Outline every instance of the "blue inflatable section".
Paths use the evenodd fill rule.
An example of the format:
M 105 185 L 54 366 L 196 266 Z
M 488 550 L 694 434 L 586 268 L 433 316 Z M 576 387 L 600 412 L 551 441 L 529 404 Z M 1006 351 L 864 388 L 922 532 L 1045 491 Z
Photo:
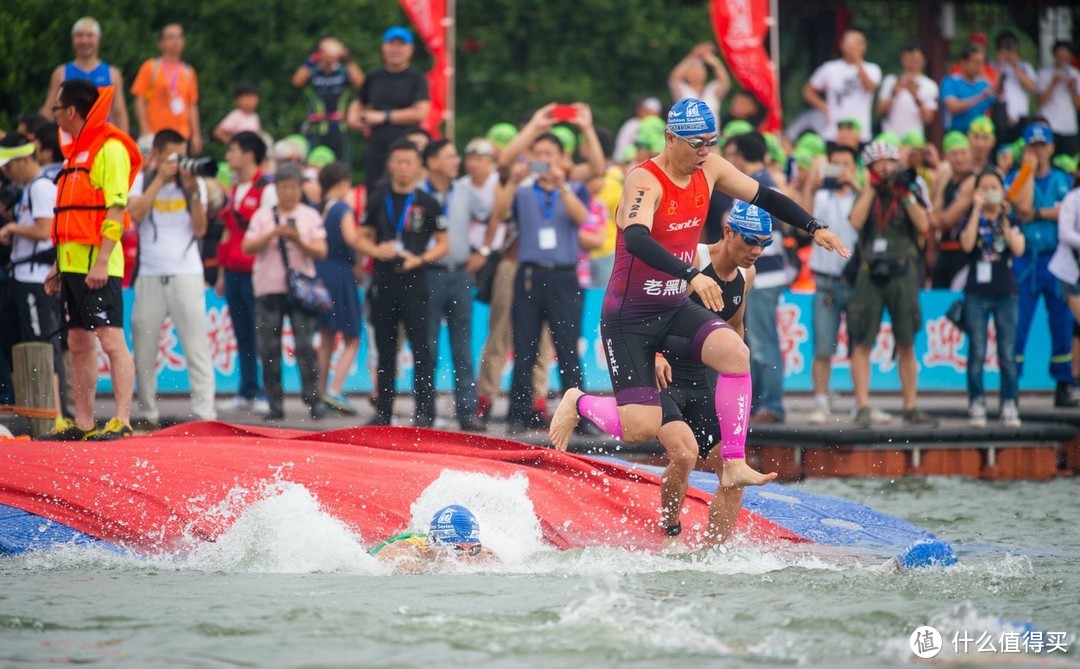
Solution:
M 908 521 L 876 511 L 870 507 L 851 501 L 817 494 L 774 483 L 759 487 L 744 488 L 743 507 L 813 542 L 825 545 L 858 548 L 864 552 L 892 557 L 920 542 L 937 541 L 932 533 Z M 712 473 L 696 471 L 690 475 L 690 486 L 709 494 L 715 494 L 718 484 L 717 477 Z M 656 466 L 634 465 L 637 469 L 660 475 L 664 469 Z M 626 463 L 612 458 L 603 459 Z
M 16 554 L 34 550 L 47 550 L 58 545 L 96 545 L 107 549 L 119 551 L 117 546 L 73 529 L 65 525 L 51 521 L 17 508 L 0 504 L 0 554 Z

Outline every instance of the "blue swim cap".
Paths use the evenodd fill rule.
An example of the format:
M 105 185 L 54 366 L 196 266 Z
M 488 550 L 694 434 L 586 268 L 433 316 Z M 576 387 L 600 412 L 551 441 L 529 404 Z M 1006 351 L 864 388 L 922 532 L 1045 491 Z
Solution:
M 684 137 L 714 133 L 718 132 L 715 117 L 705 102 L 694 98 L 684 98 L 673 105 L 670 109 L 667 116 L 667 129 L 677 135 Z
M 772 222 L 771 215 L 766 211 L 755 205 L 739 200 L 734 200 L 728 218 L 728 225 L 738 233 L 761 236 L 768 236 L 772 234 Z
M 897 562 L 904 570 L 916 568 L 952 566 L 959 561 L 953 549 L 948 543 L 935 539 L 919 540 L 909 546 L 896 557 Z
M 432 518 L 429 528 L 428 535 L 429 542 L 456 543 L 479 543 L 479 525 L 474 515 L 465 507 L 458 505 L 449 505 L 436 512 Z

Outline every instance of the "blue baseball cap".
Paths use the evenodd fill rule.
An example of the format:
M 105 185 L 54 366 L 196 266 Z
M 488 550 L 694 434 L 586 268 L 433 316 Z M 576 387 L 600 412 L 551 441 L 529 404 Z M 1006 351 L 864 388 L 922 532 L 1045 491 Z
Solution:
M 706 103 L 698 99 L 692 98 L 684 98 L 673 105 L 670 109 L 667 116 L 667 130 L 682 137 L 687 137 L 717 132 L 716 119 Z
M 1053 143 L 1053 137 L 1050 129 L 1044 125 L 1036 123 L 1032 123 L 1025 127 L 1023 133 L 1023 139 L 1025 144 L 1029 145 L 1035 143 Z
M 728 225 L 737 232 L 743 234 L 761 236 L 770 236 L 772 232 L 772 222 L 771 215 L 766 211 L 755 205 L 739 200 L 734 201 L 728 217 Z
M 407 44 L 413 44 L 414 38 L 410 30 L 402 26 L 393 26 L 385 31 L 382 40 L 383 42 L 387 42 L 395 40 L 399 40 Z
M 465 507 L 458 505 L 449 505 L 439 510 L 433 515 L 428 532 L 428 540 L 433 543 L 437 542 L 457 544 L 466 543 L 480 543 L 479 536 L 479 525 L 475 516 Z

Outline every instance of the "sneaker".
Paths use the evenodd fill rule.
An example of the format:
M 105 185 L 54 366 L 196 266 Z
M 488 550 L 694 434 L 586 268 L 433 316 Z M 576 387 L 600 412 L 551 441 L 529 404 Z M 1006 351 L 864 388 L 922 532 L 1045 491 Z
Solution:
M 471 432 L 484 432 L 486 428 L 485 423 L 477 417 L 473 416 L 471 417 L 464 417 L 459 422 L 460 431 Z
M 1007 427 L 1015 428 L 1020 427 L 1022 423 L 1019 416 L 1018 407 L 1015 401 L 1006 401 L 1002 403 L 1000 413 L 1001 422 Z
M 250 411 L 257 414 L 263 414 L 272 412 L 268 401 L 264 396 L 250 401 Z
M 916 407 L 903 412 L 903 418 L 904 422 L 910 425 L 933 427 L 939 424 L 938 420 Z
M 892 422 L 894 416 L 876 407 L 870 407 L 870 418 L 872 423 L 876 425 L 879 424 L 888 424 Z
M 327 393 L 322 396 L 322 401 L 328 408 L 346 415 L 352 416 L 357 414 L 357 409 L 353 407 L 344 394 L 339 394 Z
M 232 398 L 220 401 L 216 404 L 219 411 L 247 411 L 251 409 L 254 400 L 237 395 Z
M 1071 385 L 1067 383 L 1059 381 L 1056 385 L 1054 400 L 1054 406 L 1057 408 L 1072 408 L 1077 407 L 1080 403 L 1072 397 L 1071 390 Z
M 872 413 L 870 407 L 865 406 L 857 408 L 854 418 L 855 425 L 859 427 L 868 428 L 872 426 Z
M 145 432 L 147 431 L 151 432 L 160 430 L 162 426 L 159 419 L 151 419 L 140 417 L 132 420 L 131 424 L 134 429 Z
M 77 427 L 72 419 L 64 417 L 56 417 L 53 430 L 40 439 L 50 441 L 80 441 L 84 439 L 89 432 L 93 432 L 94 430 L 87 431 Z
M 811 412 L 808 417 L 808 423 L 812 425 L 824 425 L 828 419 L 829 413 L 828 408 L 823 406 L 817 406 Z
M 86 433 L 83 439 L 86 441 L 109 441 L 122 439 L 132 436 L 133 430 L 130 424 L 123 423 L 118 418 L 113 417 L 102 427 Z
M 309 407 L 309 414 L 312 420 L 321 420 L 326 416 L 327 412 L 326 406 L 321 402 L 316 402 L 314 405 Z
M 280 421 L 285 419 L 285 414 L 283 410 L 273 410 L 268 407 L 268 411 L 261 414 L 261 419 L 265 422 L 271 422 Z
M 375 427 L 390 426 L 391 422 L 389 418 L 382 417 L 382 416 L 377 415 L 364 424 L 368 427 Z
M 981 428 L 986 426 L 987 422 L 987 412 L 985 403 L 981 400 L 976 400 L 970 403 L 969 412 L 969 424 L 973 427 Z M 1001 413 L 1004 417 L 1004 406 Z

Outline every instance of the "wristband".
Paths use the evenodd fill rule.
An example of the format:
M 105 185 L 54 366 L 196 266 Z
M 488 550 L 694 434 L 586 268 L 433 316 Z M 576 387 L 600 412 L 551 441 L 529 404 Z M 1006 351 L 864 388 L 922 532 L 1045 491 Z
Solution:
M 818 230 L 825 229 L 829 229 L 829 225 L 817 218 L 812 218 L 807 225 L 806 231 L 812 238 Z
M 391 110 L 387 110 L 385 113 L 385 118 L 384 123 L 386 124 L 390 124 L 391 122 Z

